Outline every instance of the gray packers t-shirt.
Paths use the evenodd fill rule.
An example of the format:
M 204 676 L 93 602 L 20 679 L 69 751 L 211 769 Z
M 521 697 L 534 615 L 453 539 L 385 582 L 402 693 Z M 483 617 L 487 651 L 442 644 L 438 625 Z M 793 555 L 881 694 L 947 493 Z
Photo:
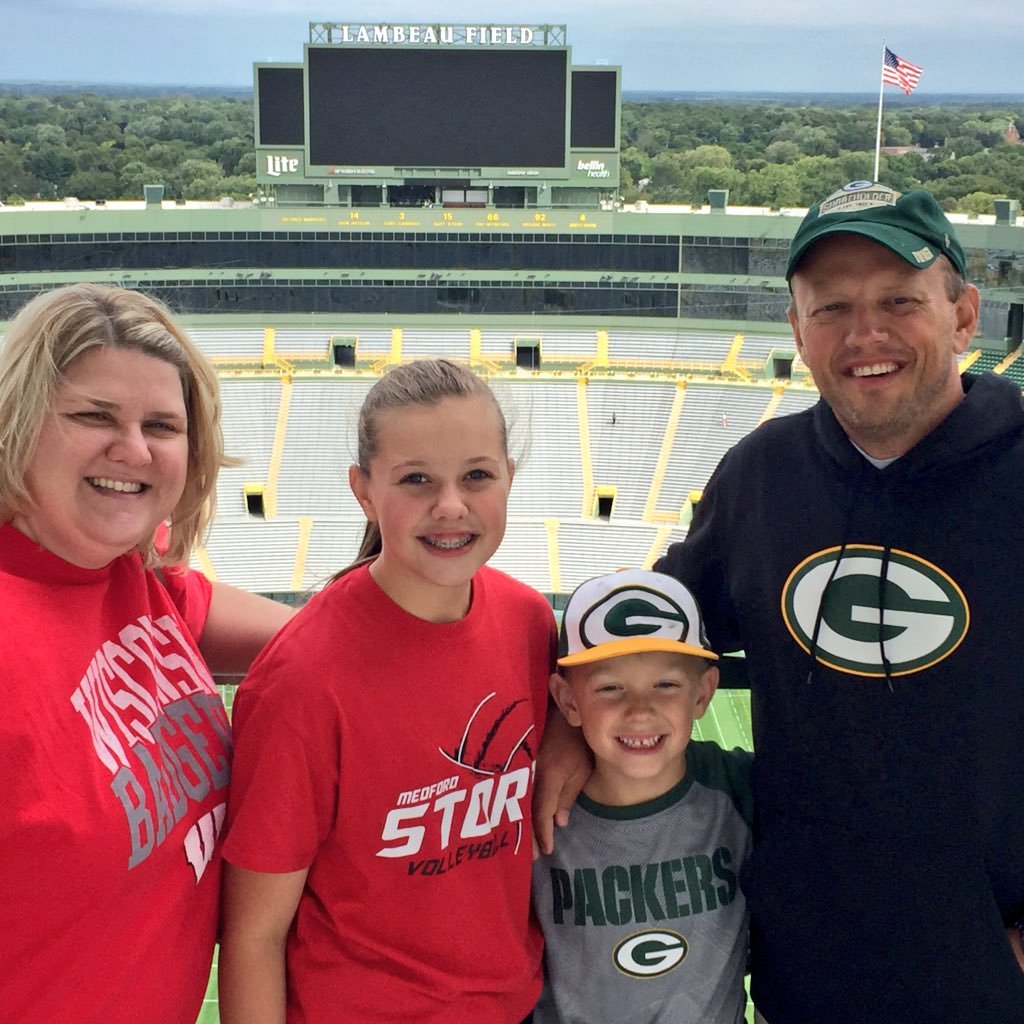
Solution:
M 545 987 L 533 1017 L 534 1024 L 742 1024 L 745 1008 L 744 977 L 747 957 L 748 917 L 738 875 L 751 847 L 752 798 L 750 777 L 753 755 L 744 750 L 723 751 L 716 743 L 693 741 L 686 750 L 687 770 L 683 780 L 658 799 L 624 808 L 600 805 L 581 794 L 567 827 L 556 831 L 554 853 L 534 861 L 533 903 L 545 935 Z

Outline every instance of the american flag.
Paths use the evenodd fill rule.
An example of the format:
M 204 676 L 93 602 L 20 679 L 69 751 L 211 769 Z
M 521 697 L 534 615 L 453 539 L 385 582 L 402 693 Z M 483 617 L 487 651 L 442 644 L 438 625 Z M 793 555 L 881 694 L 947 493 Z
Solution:
M 923 69 L 899 56 L 886 47 L 884 53 L 884 58 L 882 72 L 882 82 L 896 85 L 909 95 L 918 84 Z

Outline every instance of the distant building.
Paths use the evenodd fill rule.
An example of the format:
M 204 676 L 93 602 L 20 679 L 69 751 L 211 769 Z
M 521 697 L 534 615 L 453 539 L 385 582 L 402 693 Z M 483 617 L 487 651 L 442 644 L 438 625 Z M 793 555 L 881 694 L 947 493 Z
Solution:
M 931 159 L 933 154 L 927 148 L 913 145 L 908 146 L 885 146 L 881 147 L 880 152 L 890 155 L 895 155 L 899 156 L 914 153 L 920 155 L 926 160 Z

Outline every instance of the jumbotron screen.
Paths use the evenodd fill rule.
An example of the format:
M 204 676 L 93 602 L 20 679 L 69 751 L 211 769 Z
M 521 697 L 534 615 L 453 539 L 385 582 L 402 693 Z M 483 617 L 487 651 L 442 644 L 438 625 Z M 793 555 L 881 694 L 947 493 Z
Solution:
M 568 49 L 394 49 L 308 46 L 307 53 L 309 141 L 309 164 L 314 166 L 435 168 L 510 167 L 563 168 L 567 160 L 567 87 Z
M 302 67 L 277 67 L 263 66 L 257 68 L 258 106 L 258 145 L 302 146 L 304 142 L 304 72 Z
M 573 69 L 571 77 L 571 119 L 570 144 L 571 148 L 612 149 L 617 146 L 617 130 L 618 124 L 616 103 L 618 88 L 618 77 L 616 71 Z

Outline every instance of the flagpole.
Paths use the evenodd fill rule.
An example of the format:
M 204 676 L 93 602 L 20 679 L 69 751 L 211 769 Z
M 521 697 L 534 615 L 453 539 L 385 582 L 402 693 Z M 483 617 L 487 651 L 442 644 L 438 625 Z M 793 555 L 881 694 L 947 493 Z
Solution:
M 876 137 L 873 181 L 878 182 L 879 176 L 881 132 L 884 90 L 884 79 L 883 74 L 885 66 L 885 41 L 883 38 L 882 45 L 882 60 L 879 67 L 880 83 Z

